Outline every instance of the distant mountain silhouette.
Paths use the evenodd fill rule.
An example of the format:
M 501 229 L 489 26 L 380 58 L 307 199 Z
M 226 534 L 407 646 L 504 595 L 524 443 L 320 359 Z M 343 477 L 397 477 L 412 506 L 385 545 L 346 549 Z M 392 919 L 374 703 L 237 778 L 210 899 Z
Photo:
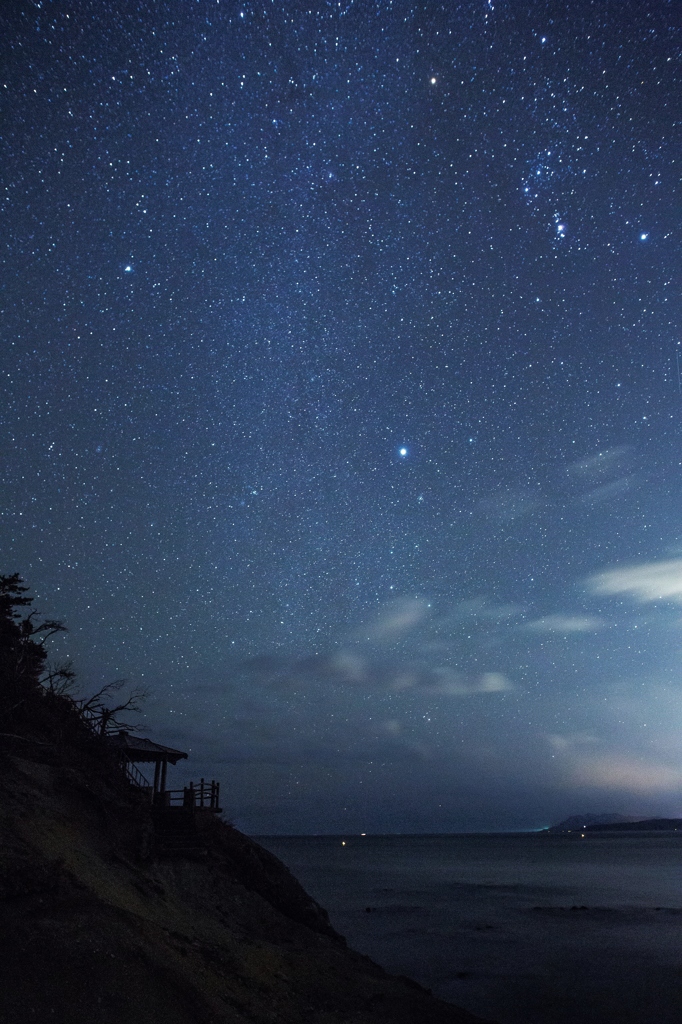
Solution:
M 641 821 L 641 816 L 631 816 L 612 813 L 588 813 L 580 815 L 573 815 L 550 827 L 548 831 L 552 833 L 579 831 L 589 828 L 596 828 L 605 826 L 614 827 Z
M 682 831 L 682 819 L 676 818 L 649 818 L 626 822 L 594 824 L 586 826 L 586 831 Z

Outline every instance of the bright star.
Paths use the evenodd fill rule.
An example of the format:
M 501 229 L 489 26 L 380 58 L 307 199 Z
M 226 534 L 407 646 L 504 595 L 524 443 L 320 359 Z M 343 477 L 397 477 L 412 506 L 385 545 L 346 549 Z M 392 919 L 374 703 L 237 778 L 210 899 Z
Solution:
M 405 458 L 408 454 L 408 449 L 405 447 L 401 447 L 398 451 L 398 453 L 401 458 Z
M 435 77 L 431 77 L 430 82 L 430 84 L 434 85 L 437 83 L 437 79 Z
M 644 233 L 644 232 L 640 234 L 640 240 L 644 241 L 648 239 L 649 235 L 649 233 L 648 232 Z
M 129 264 L 124 267 L 124 272 L 128 273 L 132 273 L 133 269 L 132 265 Z

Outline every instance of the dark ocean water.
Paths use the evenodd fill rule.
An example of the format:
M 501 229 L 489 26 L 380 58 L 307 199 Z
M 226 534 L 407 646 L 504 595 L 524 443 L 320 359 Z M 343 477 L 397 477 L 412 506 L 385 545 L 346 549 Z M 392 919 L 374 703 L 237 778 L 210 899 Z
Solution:
M 554 836 L 540 833 L 517 835 L 342 837 L 262 837 L 258 840 L 280 858 L 329 913 L 333 925 L 354 946 L 394 973 L 409 975 L 443 998 L 501 1024 L 682 1024 L 682 834 L 597 834 Z

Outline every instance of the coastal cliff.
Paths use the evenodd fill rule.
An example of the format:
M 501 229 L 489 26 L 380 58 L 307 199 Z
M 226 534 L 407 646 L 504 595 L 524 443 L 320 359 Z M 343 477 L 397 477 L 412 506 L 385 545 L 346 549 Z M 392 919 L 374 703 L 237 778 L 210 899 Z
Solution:
M 207 815 L 201 833 L 201 848 L 191 856 L 164 856 L 155 833 L 151 804 L 127 782 L 91 737 L 47 739 L 19 733 L 0 736 L 0 958 L 3 980 L 0 990 L 0 1019 L 7 1024 L 217 1024 L 225 1022 L 351 1024 L 377 1023 L 474 1024 L 474 1016 L 438 1000 L 408 979 L 392 978 L 367 958 L 349 949 L 330 925 L 325 911 L 312 900 L 279 860 L 217 817 Z

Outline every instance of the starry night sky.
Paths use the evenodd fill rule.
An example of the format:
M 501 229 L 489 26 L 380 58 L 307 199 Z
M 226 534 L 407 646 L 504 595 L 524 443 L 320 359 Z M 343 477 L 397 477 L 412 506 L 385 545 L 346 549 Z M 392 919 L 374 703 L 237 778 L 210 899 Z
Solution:
M 16 0 L 0 13 L 2 115 L 1 572 L 22 572 L 44 614 L 62 618 L 71 630 L 58 653 L 72 657 L 85 693 L 120 675 L 151 690 L 144 726 L 156 740 L 192 750 L 185 774 L 221 778 L 226 811 L 253 832 L 439 831 L 543 826 L 575 810 L 682 814 L 681 301 L 682 21 L 676 0 L 373 0 L 330 2 Z

